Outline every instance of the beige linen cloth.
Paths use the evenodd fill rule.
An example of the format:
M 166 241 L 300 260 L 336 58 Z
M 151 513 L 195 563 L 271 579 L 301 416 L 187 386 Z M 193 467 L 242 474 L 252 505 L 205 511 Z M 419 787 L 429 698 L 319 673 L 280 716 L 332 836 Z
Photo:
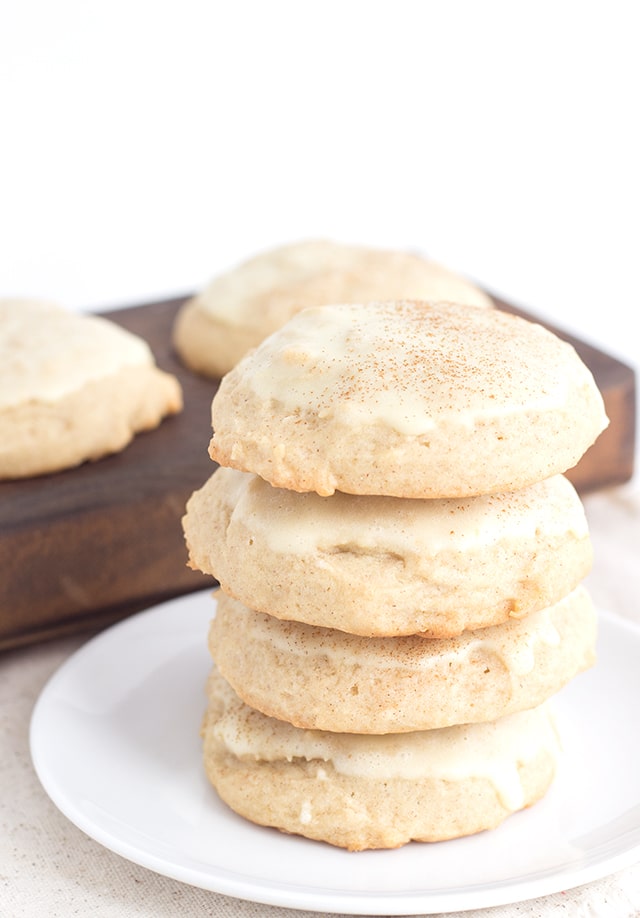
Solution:
M 84 635 L 5 653 L 0 659 L 0 918 L 67 918 L 73 916 L 104 918 L 175 918 L 179 916 L 212 916 L 218 918 L 292 918 L 316 913 L 274 907 L 238 900 L 185 885 L 142 868 L 107 850 L 83 834 L 58 811 L 42 790 L 31 764 L 28 743 L 29 720 L 35 702 L 46 681 L 56 668 L 88 638 Z M 640 485 L 633 483 L 584 498 L 597 560 L 588 582 L 597 606 L 640 624 L 640 566 L 638 562 L 640 543 Z M 595 883 L 518 904 L 464 912 L 466 918 L 543 918 L 560 915 L 569 918 L 629 918 L 640 915 L 640 862 Z M 630 699 L 630 711 L 635 712 L 640 699 Z M 629 729 L 637 729 L 637 721 L 629 723 Z

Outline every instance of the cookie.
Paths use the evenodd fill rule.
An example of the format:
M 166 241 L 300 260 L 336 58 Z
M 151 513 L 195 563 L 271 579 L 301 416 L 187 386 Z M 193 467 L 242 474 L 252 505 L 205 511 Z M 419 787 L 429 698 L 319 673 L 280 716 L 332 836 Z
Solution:
M 220 592 L 209 635 L 209 648 L 216 667 L 244 702 L 265 714 L 289 722 L 301 728 L 353 733 L 395 733 L 438 728 L 457 724 L 489 721 L 542 703 L 595 662 L 596 614 L 586 589 L 581 586 L 553 606 L 519 619 L 447 639 L 425 639 L 419 636 L 367 638 L 296 622 L 283 621 L 250 609 Z
M 108 320 L 97 316 L 72 313 L 53 305 L 27 300 L 0 300 L 0 478 L 24 478 L 65 469 L 124 449 L 137 432 L 156 427 L 165 416 L 179 411 L 182 406 L 181 388 L 175 377 L 158 369 L 146 342 Z
M 336 492 L 416 498 L 459 497 L 518 489 L 573 467 L 607 424 L 602 398 L 591 374 L 572 346 L 537 324 L 495 309 L 405 301 L 310 308 L 298 313 L 225 376 L 213 401 L 210 455 L 218 464 L 256 473 L 274 486 L 328 496 Z
M 354 302 L 404 298 L 450 300 L 491 308 L 493 301 L 474 285 L 439 264 L 410 253 L 371 249 L 312 239 L 261 253 L 218 277 L 200 293 L 186 302 L 178 314 L 174 327 L 174 346 L 186 366 L 208 376 L 219 377 L 229 371 L 244 355 L 303 308 L 331 303 Z
M 256 475 L 221 467 L 189 499 L 183 525 L 191 566 L 215 577 L 225 591 L 253 609 L 276 616 L 368 636 L 406 635 L 421 632 L 430 637 L 451 637 L 464 630 L 485 627 L 547 607 L 572 591 L 591 569 L 592 549 L 583 506 L 571 483 L 561 474 L 514 492 L 468 498 L 424 500 L 336 493 L 330 497 L 275 488 Z
M 559 750 L 558 736 L 551 713 L 547 705 L 492 722 L 410 733 L 370 736 L 302 730 L 264 715 L 243 704 L 214 669 L 208 686 L 209 704 L 202 728 L 205 771 L 222 800 L 240 815 L 253 822 L 353 850 L 399 847 L 410 841 L 441 841 L 496 827 L 510 815 L 542 798 L 555 774 Z

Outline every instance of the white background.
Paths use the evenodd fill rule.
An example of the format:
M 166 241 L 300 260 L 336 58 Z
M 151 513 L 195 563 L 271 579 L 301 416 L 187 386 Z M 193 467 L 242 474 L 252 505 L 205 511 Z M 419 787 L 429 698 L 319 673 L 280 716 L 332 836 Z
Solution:
M 637 366 L 640 352 L 634 321 L 639 303 L 640 36 L 633 2 L 500 2 L 496 0 L 324 0 L 317 2 L 278 0 L 174 0 L 0 0 L 0 295 L 45 296 L 77 309 L 126 305 L 196 289 L 220 271 L 266 247 L 310 236 L 420 250 Z

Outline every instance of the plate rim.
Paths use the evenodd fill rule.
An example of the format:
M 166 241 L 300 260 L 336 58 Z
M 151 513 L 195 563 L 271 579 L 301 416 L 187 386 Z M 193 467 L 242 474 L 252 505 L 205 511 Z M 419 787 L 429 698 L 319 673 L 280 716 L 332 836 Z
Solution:
M 303 884 L 272 882 L 244 871 L 233 871 L 211 863 L 208 872 L 170 862 L 125 839 L 118 839 L 107 829 L 91 820 L 58 785 L 42 760 L 40 741 L 40 723 L 47 705 L 53 703 L 56 688 L 95 648 L 136 627 L 143 627 L 161 612 L 170 617 L 179 607 L 181 617 L 186 614 L 214 616 L 216 589 L 208 588 L 174 598 L 140 611 L 104 629 L 91 637 L 72 653 L 50 676 L 42 688 L 32 710 L 29 725 L 29 751 L 32 765 L 44 791 L 61 813 L 83 833 L 108 850 L 144 868 L 187 885 L 236 898 L 272 906 L 357 915 L 423 915 L 491 907 L 527 901 L 596 881 L 640 861 L 640 839 L 624 850 L 591 863 L 549 867 L 530 876 L 519 874 L 502 883 L 486 885 L 472 884 L 458 889 L 397 891 L 335 890 Z M 611 628 L 625 630 L 640 641 L 640 627 L 622 616 L 598 610 L 599 623 Z M 346 857 L 357 857 L 358 853 L 344 852 Z M 206 599 L 208 609 L 199 606 Z

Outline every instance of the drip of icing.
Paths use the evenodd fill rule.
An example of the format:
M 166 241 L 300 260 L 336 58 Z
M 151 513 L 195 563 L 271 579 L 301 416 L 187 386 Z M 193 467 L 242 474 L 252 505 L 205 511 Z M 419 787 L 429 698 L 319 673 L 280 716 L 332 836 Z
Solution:
M 211 490 L 222 495 L 231 513 L 231 526 L 243 524 L 260 537 L 271 550 L 279 554 L 307 556 L 317 552 L 348 551 L 363 554 L 379 552 L 393 553 L 403 558 L 429 556 L 443 550 L 469 550 L 507 540 L 538 538 L 541 534 L 552 536 L 569 532 L 580 538 L 588 537 L 588 527 L 583 505 L 569 480 L 559 475 L 515 492 L 460 499 L 415 500 L 381 496 L 371 497 L 336 493 L 330 497 L 322 497 L 314 493 L 294 493 L 272 487 L 257 476 L 231 469 L 219 469 L 204 489 L 203 500 Z
M 501 626 L 487 629 L 475 643 L 476 647 L 482 647 L 491 651 L 502 660 L 507 670 L 514 676 L 524 676 L 533 670 L 535 663 L 536 646 L 541 643 L 550 646 L 559 646 L 561 639 L 558 630 L 551 620 L 552 611 L 558 607 L 554 606 L 539 611 L 519 620 L 507 623 L 507 627 Z
M 510 809 L 517 809 L 524 801 L 516 764 L 528 761 L 544 749 L 555 756 L 560 749 L 554 721 L 548 705 L 504 717 L 495 722 L 457 726 L 405 734 L 367 735 L 341 734 L 299 729 L 285 722 L 265 716 L 243 704 L 221 678 L 217 677 L 210 685 L 212 694 L 223 699 L 224 711 L 213 728 L 216 737 L 234 757 L 269 762 L 303 760 L 329 762 L 337 772 L 349 776 L 372 779 L 399 778 L 416 780 L 428 778 L 455 781 L 482 778 L 490 781 L 503 804 Z

